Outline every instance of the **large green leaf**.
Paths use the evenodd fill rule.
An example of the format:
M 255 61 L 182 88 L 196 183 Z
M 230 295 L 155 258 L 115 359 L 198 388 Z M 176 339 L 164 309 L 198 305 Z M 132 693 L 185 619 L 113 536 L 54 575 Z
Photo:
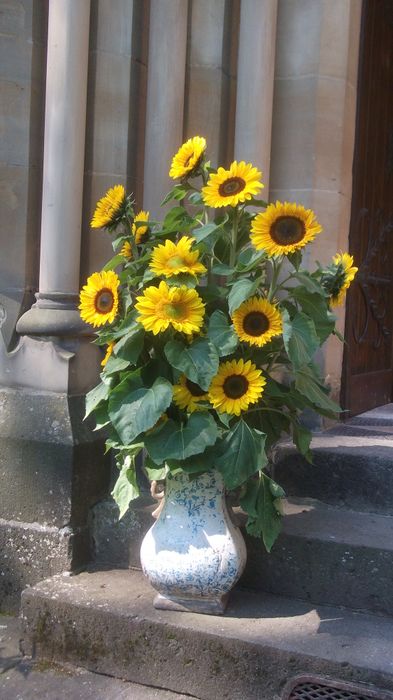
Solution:
M 337 413 L 341 412 L 340 406 L 330 399 L 325 392 L 325 388 L 318 382 L 311 367 L 304 366 L 295 372 L 295 387 L 298 392 L 303 395 L 315 406 L 330 412 Z
M 165 345 L 164 352 L 170 364 L 177 369 L 185 374 L 188 379 L 197 384 L 204 390 L 208 389 L 212 379 L 217 373 L 219 365 L 219 357 L 216 346 L 207 339 L 200 338 L 189 345 L 184 345 L 182 342 L 174 340 L 170 341 Z
M 322 286 L 317 279 L 311 276 L 309 272 L 303 270 L 297 272 L 293 274 L 293 279 L 294 279 L 301 284 L 293 289 L 301 289 L 311 294 L 317 294 L 323 298 L 327 297 L 326 292 Z
M 235 425 L 220 442 L 218 449 L 219 453 L 215 461 L 216 468 L 222 473 L 226 485 L 228 489 L 233 489 L 242 484 L 257 471 L 263 468 L 267 462 L 267 458 L 264 449 L 266 435 L 255 429 L 249 427 L 242 418 Z
M 308 462 L 312 463 L 312 454 L 310 448 L 311 441 L 312 435 L 311 431 L 301 424 L 296 421 L 292 424 L 293 440 L 297 448 L 306 459 Z
M 260 479 L 248 483 L 246 493 L 239 502 L 241 506 L 249 516 L 246 526 L 247 532 L 256 537 L 262 537 L 263 541 L 268 552 L 270 551 L 281 530 L 281 516 L 278 506 L 278 499 L 282 498 L 285 494 L 281 487 L 272 480 L 266 474 L 262 473 Z
M 86 418 L 96 409 L 101 402 L 107 400 L 109 396 L 111 388 L 111 381 L 105 381 L 107 382 L 102 382 L 87 393 L 86 398 L 85 409 L 86 407 L 85 418 Z
M 137 436 L 153 427 L 170 404 L 172 400 L 173 387 L 165 378 L 158 378 L 151 387 L 142 387 L 129 392 L 126 385 L 119 390 L 121 385 L 111 394 L 109 401 L 108 414 L 115 429 L 125 445 L 131 444 Z
M 290 321 L 288 314 L 283 314 L 283 338 L 286 351 L 294 367 L 298 368 L 310 362 L 320 343 L 312 320 L 302 313 L 297 313 L 294 318 Z
M 234 352 L 238 344 L 239 340 L 231 324 L 230 325 L 226 316 L 221 310 L 215 310 L 210 318 L 208 330 L 208 336 L 214 344 L 218 351 L 219 356 L 223 357 Z
M 231 314 L 246 300 L 253 295 L 258 288 L 259 284 L 259 279 L 255 281 L 250 280 L 244 278 L 237 281 L 232 287 L 228 297 L 228 301 L 229 313 Z
M 113 354 L 111 354 L 104 368 L 104 374 L 109 375 L 119 372 L 127 368 L 131 364 L 128 360 L 118 357 Z
M 303 287 L 293 288 L 293 296 L 300 304 L 304 313 L 311 318 L 314 324 L 316 332 L 319 338 L 321 345 L 333 331 L 335 326 L 335 317 L 329 309 L 326 300 L 318 293 L 311 294 Z
M 139 489 L 137 484 L 135 468 L 134 467 L 134 459 L 128 455 L 125 459 L 118 478 L 111 493 L 119 508 L 119 519 L 122 518 L 128 509 L 130 501 L 138 497 L 139 495 Z
M 217 426 L 215 421 L 209 413 L 195 412 L 190 417 L 186 423 L 178 423 L 172 420 L 168 420 L 159 431 L 151 433 L 145 437 L 145 446 L 155 464 L 162 464 L 166 459 L 171 460 L 183 460 L 190 456 L 204 452 L 207 446 L 211 446 L 215 443 L 218 435 Z
M 132 328 L 129 333 L 118 341 L 114 349 L 114 355 L 118 358 L 129 361 L 129 363 L 136 364 L 143 347 L 144 339 L 144 330 L 139 325 L 138 327 Z

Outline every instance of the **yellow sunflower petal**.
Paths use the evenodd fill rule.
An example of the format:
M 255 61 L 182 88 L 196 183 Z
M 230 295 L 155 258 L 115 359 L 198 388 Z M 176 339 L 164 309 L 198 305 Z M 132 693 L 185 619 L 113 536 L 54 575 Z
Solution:
M 104 228 L 114 223 L 120 212 L 125 202 L 126 195 L 124 185 L 117 185 L 108 190 L 104 196 L 98 201 L 91 223 L 91 228 Z
M 204 202 L 207 206 L 217 208 L 230 205 L 235 206 L 248 200 L 257 194 L 264 186 L 260 180 L 262 173 L 249 163 L 233 161 L 228 171 L 221 167 L 218 168 L 217 173 L 212 173 L 205 187 L 202 188 L 202 195 Z
M 288 255 L 302 248 L 309 242 L 313 240 L 323 229 L 316 219 L 313 211 L 295 203 L 281 202 L 277 200 L 275 204 L 270 204 L 265 211 L 256 215 L 252 222 L 250 240 L 257 250 L 263 250 L 269 255 Z
M 199 166 L 206 148 L 206 141 L 204 137 L 197 136 L 189 139 L 187 142 L 183 144 L 173 158 L 169 174 L 172 179 L 176 179 L 183 178 L 192 173 Z
M 138 244 L 143 243 L 146 239 L 149 229 L 148 224 L 150 212 L 141 210 L 134 218 L 134 221 L 132 225 L 132 233 L 135 239 L 135 243 Z M 146 223 L 145 227 L 142 225 L 136 226 L 137 223 Z
M 235 330 L 240 340 L 249 344 L 261 347 L 270 341 L 274 337 L 282 334 L 282 322 L 281 315 L 277 307 L 265 299 L 254 297 L 242 303 L 240 307 L 233 313 L 232 318 Z
M 220 365 L 218 373 L 213 379 L 208 392 L 210 401 L 214 408 L 219 412 L 224 412 L 229 414 L 240 415 L 241 411 L 247 410 L 249 405 L 258 401 L 262 394 L 266 381 L 262 374 L 250 360 L 246 362 L 242 359 L 224 362 Z
M 175 330 L 188 334 L 199 332 L 203 324 L 204 310 L 204 305 L 196 290 L 190 289 L 185 286 L 177 287 L 169 287 L 163 280 L 158 287 L 151 286 L 144 290 L 143 294 L 137 298 L 136 308 L 139 313 L 137 319 L 144 327 L 155 335 L 172 326 Z
M 118 289 L 120 281 L 115 272 L 111 271 L 104 271 L 94 273 L 88 278 L 87 283 L 80 292 L 80 304 L 79 306 L 81 318 L 88 323 L 96 327 L 113 322 L 118 312 L 119 302 Z
M 109 359 L 112 354 L 115 343 L 114 341 L 113 341 L 109 343 L 106 350 L 106 353 L 102 361 L 101 362 L 101 366 L 104 367 L 105 367 Z
M 198 262 L 199 255 L 199 251 L 191 251 L 191 247 L 194 241 L 193 239 L 183 236 L 177 243 L 167 240 L 161 245 L 156 246 L 153 250 L 151 261 L 149 266 L 158 276 L 163 275 L 168 278 L 181 273 L 186 273 L 195 275 L 207 273 L 207 269 L 202 263 Z
M 196 384 L 192 382 L 184 375 L 182 375 L 179 380 L 178 384 L 175 385 L 173 389 L 173 398 L 175 403 L 179 408 L 187 410 L 190 414 L 191 412 L 203 410 L 199 403 L 201 401 L 208 401 L 208 394 Z
M 132 247 L 129 241 L 125 241 L 120 251 L 120 255 L 124 257 L 129 260 L 133 257 L 132 251 Z
M 330 306 L 335 307 L 341 305 L 345 298 L 346 292 L 359 269 L 353 265 L 354 261 L 353 257 L 347 253 L 337 253 L 333 258 L 333 262 L 341 273 L 342 277 L 339 290 L 330 298 Z

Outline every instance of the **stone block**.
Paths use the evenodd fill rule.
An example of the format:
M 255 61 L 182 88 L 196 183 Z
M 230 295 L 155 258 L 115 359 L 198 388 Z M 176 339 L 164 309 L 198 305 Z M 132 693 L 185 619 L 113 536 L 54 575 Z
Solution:
M 111 498 L 95 504 L 91 510 L 89 518 L 90 534 L 92 541 L 92 559 L 96 565 L 110 565 L 118 567 L 140 568 L 140 550 L 141 542 L 145 534 L 154 522 L 151 512 L 156 506 L 142 506 L 131 503 L 130 508 L 120 521 L 119 518 L 119 508 Z
M 285 0 L 278 3 L 277 30 L 276 55 L 276 77 L 281 78 L 319 74 L 320 41 L 321 26 L 323 15 L 323 3 L 312 0 Z
M 68 578 L 57 576 L 24 592 L 22 600 L 23 650 L 37 658 L 68 661 L 105 674 L 198 697 L 202 700 L 281 700 L 284 685 L 297 674 L 319 674 L 338 679 L 375 685 L 383 691 L 393 691 L 393 623 L 391 619 L 351 612 L 338 608 L 312 605 L 280 596 L 260 595 L 242 591 L 233 591 L 225 616 L 219 617 L 190 613 L 154 610 L 152 603 L 154 592 L 138 571 L 107 571 L 83 574 Z

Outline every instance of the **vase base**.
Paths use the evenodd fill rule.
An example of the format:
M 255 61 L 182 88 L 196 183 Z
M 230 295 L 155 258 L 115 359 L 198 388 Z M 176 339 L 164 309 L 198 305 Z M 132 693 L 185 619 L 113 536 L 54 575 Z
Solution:
M 225 611 L 228 601 L 229 595 L 228 593 L 214 598 L 187 598 L 173 597 L 171 598 L 158 593 L 155 597 L 153 604 L 156 609 L 181 611 L 184 612 L 194 612 L 203 614 L 218 615 L 222 615 Z

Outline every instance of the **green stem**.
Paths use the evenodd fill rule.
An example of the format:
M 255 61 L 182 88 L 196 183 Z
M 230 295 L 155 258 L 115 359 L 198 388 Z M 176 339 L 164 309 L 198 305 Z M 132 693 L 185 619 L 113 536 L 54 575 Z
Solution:
M 233 268 L 235 265 L 236 259 L 237 239 L 238 233 L 239 217 L 239 213 L 236 207 L 233 212 L 233 224 L 231 236 L 231 244 L 230 255 L 229 266 Z

